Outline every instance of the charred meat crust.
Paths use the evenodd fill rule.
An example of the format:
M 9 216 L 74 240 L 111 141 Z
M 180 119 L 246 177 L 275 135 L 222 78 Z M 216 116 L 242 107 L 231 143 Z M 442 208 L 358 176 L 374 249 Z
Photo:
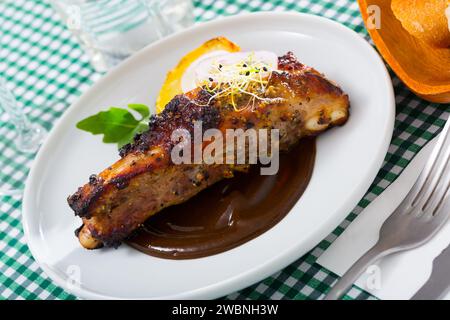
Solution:
M 72 195 L 68 197 L 67 201 L 69 205 L 74 212 L 77 216 L 89 218 L 88 210 L 90 204 L 97 199 L 104 190 L 103 182 L 105 181 L 94 174 L 89 177 L 89 183 L 80 188 Z
M 148 131 L 135 136 L 133 143 L 124 146 L 120 151 L 121 159 L 97 175 L 91 175 L 89 182 L 67 199 L 75 214 L 83 218 L 83 225 L 76 232 L 81 241 L 81 235 L 95 238 L 96 247 L 105 246 L 118 246 L 145 218 L 167 206 L 185 201 L 198 192 L 223 178 L 232 176 L 232 171 L 240 168 L 227 165 L 213 166 L 209 165 L 173 166 L 169 155 L 175 143 L 171 139 L 172 132 L 176 129 L 184 129 L 193 134 L 195 121 L 202 121 L 203 130 L 214 128 L 221 130 L 229 128 L 280 128 L 280 148 L 286 150 L 302 137 L 315 135 L 333 126 L 344 124 L 348 117 L 349 100 L 339 87 L 326 79 L 317 71 L 300 63 L 290 51 L 279 59 L 279 71 L 273 72 L 265 95 L 268 99 L 282 97 L 286 102 L 279 104 L 261 103 L 255 111 L 236 112 L 225 103 L 211 99 L 211 94 L 200 88 L 183 95 L 176 95 L 160 114 L 151 116 Z M 153 185 L 148 186 L 149 181 L 162 185 L 157 195 L 152 194 Z M 138 195 L 145 200 L 141 205 L 128 202 Z M 200 181 L 188 176 L 192 173 L 199 173 L 207 180 Z M 177 179 L 183 182 L 170 184 L 166 179 Z M 144 207 L 148 215 L 138 212 Z M 154 203 L 157 207 L 149 206 L 148 202 Z
M 149 130 L 141 134 L 136 135 L 132 144 L 128 144 L 121 148 L 119 156 L 123 157 L 132 152 L 148 152 L 149 146 L 158 145 L 163 146 L 169 152 L 174 144 L 170 138 L 172 132 L 176 129 L 187 129 L 192 135 L 194 127 L 194 121 L 202 121 L 204 130 L 211 128 L 217 128 L 220 121 L 220 114 L 218 109 L 211 105 L 207 105 L 211 95 L 202 88 L 195 99 L 191 99 L 184 95 L 178 95 L 174 97 L 160 114 L 151 116 L 149 123 Z
M 284 55 L 279 57 L 278 60 L 278 68 L 279 70 L 290 71 L 290 72 L 295 71 L 299 71 L 305 68 L 303 64 L 298 61 L 294 54 L 290 51 Z
M 178 95 L 167 105 L 163 112 L 157 115 L 152 115 L 149 122 L 149 130 L 141 134 L 137 134 L 134 138 L 134 142 L 123 146 L 119 151 L 120 156 L 123 158 L 129 154 L 136 153 L 144 153 L 148 152 L 150 147 L 158 145 L 169 155 L 175 143 L 171 139 L 171 133 L 176 129 L 187 129 L 192 135 L 194 128 L 194 121 L 202 121 L 203 126 L 203 130 L 211 128 L 217 128 L 220 121 L 220 114 L 218 109 L 211 105 L 201 106 L 208 102 L 211 95 L 204 90 L 200 90 L 195 100 L 189 98 L 184 95 Z M 102 178 L 95 175 L 91 175 L 88 184 L 78 189 L 73 195 L 69 196 L 67 202 L 77 216 L 88 218 L 90 217 L 89 210 L 90 204 L 96 200 L 107 189 L 113 187 L 120 189 L 126 188 L 130 179 L 137 175 L 155 168 L 156 167 L 146 167 L 133 169 L 129 174 L 119 175 L 106 182 Z M 156 158 L 157 163 L 159 158 Z

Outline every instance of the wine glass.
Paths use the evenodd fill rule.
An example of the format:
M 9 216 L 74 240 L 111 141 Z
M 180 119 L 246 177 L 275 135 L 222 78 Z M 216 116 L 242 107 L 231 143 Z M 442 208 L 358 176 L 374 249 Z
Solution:
M 19 153 L 34 153 L 37 151 L 45 136 L 46 130 L 41 126 L 39 124 L 30 122 L 21 105 L 18 103 L 10 90 L 8 90 L 6 82 L 4 78 L 0 76 L 0 107 L 8 116 L 10 121 L 14 126 L 15 133 L 14 144 L 14 149 Z M 13 195 L 19 195 L 24 191 L 21 189 L 10 189 L 0 186 L 0 196 Z

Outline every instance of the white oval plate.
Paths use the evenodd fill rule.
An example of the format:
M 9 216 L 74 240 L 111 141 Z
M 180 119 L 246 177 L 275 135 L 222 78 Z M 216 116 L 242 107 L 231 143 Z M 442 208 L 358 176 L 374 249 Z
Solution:
M 197 26 L 147 47 L 109 73 L 69 108 L 52 131 L 36 158 L 27 183 L 23 203 L 23 224 L 30 250 L 45 272 L 59 285 L 79 297 L 95 299 L 109 298 L 124 299 L 175 298 L 217 298 L 250 285 L 267 277 L 298 259 L 330 233 L 354 207 L 369 187 L 381 165 L 389 144 L 393 129 L 395 105 L 391 81 L 383 63 L 371 46 L 356 33 L 339 24 L 317 16 L 294 13 L 261 13 L 225 18 Z M 280 55 L 292 50 L 302 62 L 319 70 L 342 86 L 343 90 L 349 94 L 351 102 L 351 118 L 345 126 L 331 130 L 318 138 L 316 163 L 313 175 L 307 190 L 289 214 L 273 228 L 255 239 L 227 252 L 199 259 L 185 260 L 168 260 L 147 256 L 123 244 L 119 249 L 105 249 L 90 251 L 81 248 L 73 232 L 81 224 L 66 204 L 66 198 L 85 182 L 90 174 L 98 172 L 119 157 L 115 145 L 104 145 L 100 139 L 75 128 L 76 122 L 110 106 L 124 106 L 128 103 L 143 103 L 153 105 L 166 74 L 184 54 L 207 40 L 217 36 L 225 36 L 239 44 L 243 50 L 271 50 Z M 74 285 L 73 278 L 80 280 L 80 286 Z

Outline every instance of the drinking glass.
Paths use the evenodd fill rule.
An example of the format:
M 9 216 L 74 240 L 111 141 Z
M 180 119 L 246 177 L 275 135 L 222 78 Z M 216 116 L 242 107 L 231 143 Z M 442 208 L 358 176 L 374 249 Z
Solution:
M 0 107 L 9 117 L 10 122 L 14 125 L 15 131 L 15 136 L 14 140 L 15 144 L 15 150 L 19 153 L 35 153 L 38 149 L 46 134 L 46 130 L 36 123 L 32 123 L 25 114 L 21 105 L 16 100 L 10 90 L 8 90 L 5 79 L 0 76 Z M 8 189 L 0 186 L 0 196 L 5 195 L 14 195 L 21 194 L 23 190 L 21 189 Z
M 89 57 L 92 65 L 96 71 L 104 72 L 146 45 L 172 33 L 190 26 L 194 23 L 192 0 L 51 0 L 52 5 L 59 13 L 66 25 L 73 33 Z

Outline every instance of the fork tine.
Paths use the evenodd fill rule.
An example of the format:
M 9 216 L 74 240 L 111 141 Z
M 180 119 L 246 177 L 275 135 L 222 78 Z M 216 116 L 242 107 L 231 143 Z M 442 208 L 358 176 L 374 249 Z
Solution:
M 442 215 L 441 213 L 446 210 L 447 207 L 449 207 L 447 210 L 447 216 L 450 216 L 450 185 L 448 185 L 445 191 L 445 192 L 440 200 L 436 205 L 436 206 L 433 211 L 433 217 L 435 217 L 439 215 L 439 214 Z
M 429 161 L 419 177 L 419 178 L 416 184 L 420 185 L 420 189 L 416 194 L 416 196 L 412 203 L 413 207 L 418 206 L 422 211 L 426 208 L 430 208 L 430 205 L 435 205 L 439 202 L 447 188 L 449 182 L 446 180 L 448 171 L 447 168 L 450 157 L 450 122 L 447 121 L 442 131 L 435 147 L 430 157 L 434 161 Z M 440 188 L 445 189 L 442 192 Z
M 434 215 L 439 205 L 443 202 L 446 195 L 448 191 L 450 183 L 450 159 L 447 159 L 447 163 L 445 163 L 444 169 L 435 186 L 430 186 L 430 190 L 428 198 L 424 197 L 425 201 L 423 201 L 423 205 L 421 209 L 424 211 L 430 211 L 430 215 Z
M 430 155 L 429 159 L 426 164 L 422 171 L 417 180 L 405 198 L 387 220 L 396 220 L 398 216 L 402 216 L 406 214 L 410 214 L 419 201 L 422 199 L 423 193 L 429 183 L 433 178 L 431 172 L 437 170 L 434 168 L 438 165 L 436 160 L 441 153 L 445 145 L 445 138 L 449 135 L 450 129 L 450 125 L 448 121 L 442 131 Z

